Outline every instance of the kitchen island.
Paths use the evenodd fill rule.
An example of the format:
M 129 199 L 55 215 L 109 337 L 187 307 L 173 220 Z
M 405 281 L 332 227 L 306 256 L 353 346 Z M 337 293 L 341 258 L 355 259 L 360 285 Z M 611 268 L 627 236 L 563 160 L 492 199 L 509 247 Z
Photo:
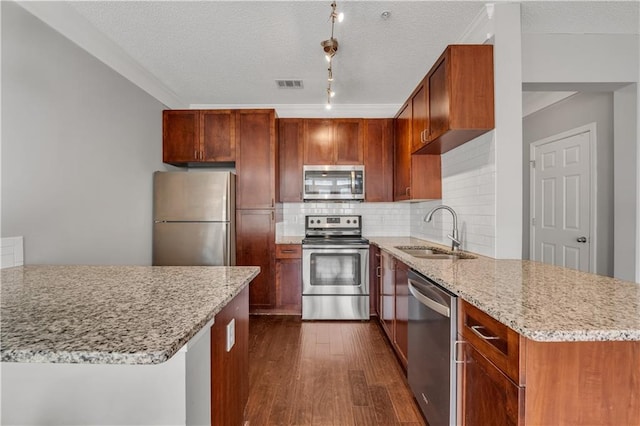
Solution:
M 406 253 L 397 247 L 440 245 L 414 238 L 371 237 L 371 242 L 401 262 L 458 296 L 458 337 L 452 348 L 458 367 L 458 419 L 461 424 L 580 425 L 640 425 L 640 285 L 616 279 L 526 260 L 499 260 L 481 256 L 474 259 L 421 259 Z
M 246 287 L 259 272 L 258 267 L 168 267 L 134 266 L 59 266 L 34 265 L 2 269 L 1 334 L 2 424 L 185 424 L 209 422 L 211 395 L 211 348 L 210 329 L 217 315 L 231 302 L 247 294 Z

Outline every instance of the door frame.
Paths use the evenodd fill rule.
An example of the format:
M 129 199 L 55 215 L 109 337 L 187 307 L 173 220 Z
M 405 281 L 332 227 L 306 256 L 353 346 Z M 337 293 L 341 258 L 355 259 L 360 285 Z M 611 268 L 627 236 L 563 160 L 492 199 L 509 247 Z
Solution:
M 533 166 L 536 156 L 536 149 L 544 145 L 555 142 L 559 140 L 585 133 L 590 133 L 589 143 L 590 161 L 589 167 L 590 169 L 589 189 L 590 199 L 590 233 L 589 272 L 596 273 L 597 247 L 597 184 L 597 161 L 596 157 L 597 147 L 597 131 L 596 121 L 591 123 L 581 126 L 535 141 L 530 144 L 530 155 L 529 159 L 530 177 L 530 218 L 535 217 L 535 209 L 536 205 L 535 192 L 535 176 L 536 170 Z M 535 234 L 531 218 L 529 225 L 530 232 L 530 257 L 532 260 L 535 256 Z

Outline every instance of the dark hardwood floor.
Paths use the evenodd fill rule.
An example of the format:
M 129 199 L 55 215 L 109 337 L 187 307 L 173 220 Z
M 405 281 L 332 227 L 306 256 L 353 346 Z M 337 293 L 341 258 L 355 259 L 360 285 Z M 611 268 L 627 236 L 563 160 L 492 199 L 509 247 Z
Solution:
M 251 316 L 249 352 L 250 368 L 250 390 L 247 414 L 250 426 L 271 425 L 425 425 L 407 383 L 403 372 L 375 320 L 369 322 L 301 321 L 299 317 L 285 316 Z

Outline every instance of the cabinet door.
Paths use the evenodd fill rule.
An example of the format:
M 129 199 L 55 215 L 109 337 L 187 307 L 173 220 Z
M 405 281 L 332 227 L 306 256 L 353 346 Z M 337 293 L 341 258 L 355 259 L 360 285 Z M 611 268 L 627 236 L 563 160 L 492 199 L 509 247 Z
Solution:
M 280 191 L 279 202 L 302 202 L 302 195 L 303 177 L 302 173 L 303 165 L 303 140 L 304 120 L 300 119 L 279 119 L 279 176 L 278 176 Z
M 363 121 L 364 133 L 364 154 L 365 176 L 365 201 L 372 202 L 393 202 L 393 120 L 389 119 L 367 119 Z
M 395 152 L 395 162 L 394 197 L 394 201 L 406 200 L 410 199 L 411 155 L 411 126 L 412 108 L 409 102 L 401 109 L 395 120 L 394 150 Z
M 363 143 L 362 120 L 358 119 L 337 119 L 333 121 L 334 130 L 333 133 L 333 138 L 335 158 L 332 163 L 326 164 L 349 165 L 359 165 L 363 164 Z
M 333 164 L 335 156 L 333 138 L 333 124 L 331 120 L 319 119 L 306 119 L 304 122 L 304 165 L 326 165 Z
M 294 314 L 301 314 L 301 294 L 302 282 L 301 259 L 276 259 L 276 309 L 280 312 L 284 312 Z
M 394 338 L 393 333 L 394 329 L 395 307 L 395 283 L 394 258 L 388 253 L 382 250 L 381 251 L 382 276 L 381 280 L 380 297 L 381 301 L 380 306 L 381 312 L 380 321 L 390 341 L 394 343 Z
M 405 368 L 407 367 L 408 339 L 408 330 L 409 304 L 408 277 L 408 266 L 401 262 L 396 260 L 395 273 L 395 325 L 394 342 L 398 353 Z
M 216 315 L 211 331 L 211 425 L 215 426 L 234 425 L 240 425 L 244 423 L 244 413 L 249 393 L 249 368 L 248 351 L 249 329 L 249 287 L 246 287 Z M 235 343 L 229 352 L 226 349 L 227 326 L 232 319 L 235 323 Z
M 503 426 L 520 425 L 524 423 L 523 413 L 524 393 L 524 388 L 519 387 L 510 380 L 496 367 L 491 363 L 470 344 L 465 341 L 464 348 L 464 362 L 461 369 L 461 388 L 459 392 L 461 403 L 460 409 L 462 418 L 458 421 L 464 426 L 489 425 Z
M 412 131 L 411 152 L 414 152 L 422 147 L 426 140 L 428 129 L 428 94 L 426 78 L 418 87 L 411 98 L 412 106 Z
M 273 110 L 238 110 L 236 118 L 237 139 L 236 182 L 236 209 L 262 209 L 273 208 L 275 204 L 275 166 L 276 162 L 275 123 L 275 115 Z
M 370 267 L 369 271 L 370 281 L 370 310 L 371 314 L 379 315 L 379 289 L 381 273 L 380 256 L 380 248 L 371 244 L 369 252 L 369 263 Z
M 202 142 L 201 156 L 200 161 L 213 162 L 236 162 L 235 112 L 230 110 L 203 110 L 200 115 L 200 119 Z
M 447 66 L 446 56 L 444 56 L 427 77 L 429 98 L 428 106 L 429 120 L 429 140 L 436 138 L 444 133 L 449 127 L 449 95 L 447 83 L 447 74 L 446 70 Z
M 441 159 L 440 155 L 414 155 L 411 155 L 411 165 L 410 169 L 411 179 L 411 199 L 442 199 L 441 164 Z
M 262 309 L 272 309 L 275 305 L 274 257 L 274 210 L 236 210 L 236 262 L 238 266 L 259 266 L 262 270 L 250 285 L 250 307 L 252 312 Z
M 199 114 L 199 110 L 165 110 L 163 113 L 163 162 L 177 165 L 191 162 L 198 161 L 200 146 L 200 137 Z

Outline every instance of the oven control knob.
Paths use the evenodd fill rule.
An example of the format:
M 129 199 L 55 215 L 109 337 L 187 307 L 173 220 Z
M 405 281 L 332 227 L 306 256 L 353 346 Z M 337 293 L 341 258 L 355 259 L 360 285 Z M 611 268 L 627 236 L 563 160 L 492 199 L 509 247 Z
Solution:
M 351 223 L 351 220 L 348 220 L 346 221 L 348 225 L 349 224 Z
M 357 219 L 354 219 L 353 223 L 356 224 L 357 224 Z

